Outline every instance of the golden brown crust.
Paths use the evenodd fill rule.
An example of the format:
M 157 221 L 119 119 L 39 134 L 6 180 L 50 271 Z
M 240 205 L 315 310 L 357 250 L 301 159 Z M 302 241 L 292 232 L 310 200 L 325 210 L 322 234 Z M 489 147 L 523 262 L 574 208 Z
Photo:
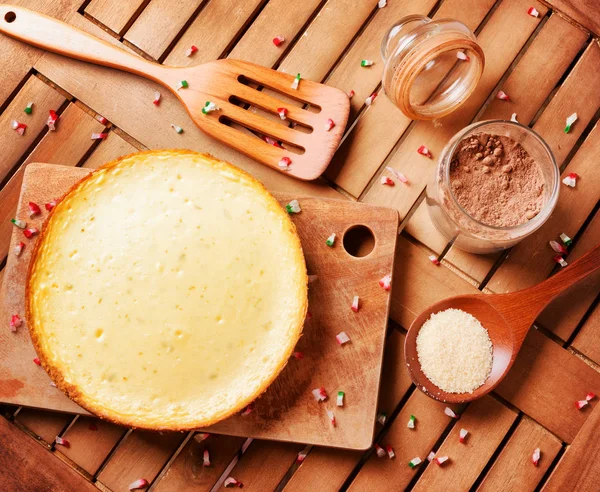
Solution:
M 238 413 L 263 394 L 285 367 L 302 333 L 303 325 L 308 308 L 307 285 L 308 281 L 305 262 L 299 237 L 294 224 L 287 213 L 261 182 L 244 171 L 227 162 L 218 160 L 209 154 L 183 149 L 162 149 L 137 152 L 124 156 L 105 164 L 93 171 L 71 187 L 55 207 L 49 212 L 33 249 L 26 280 L 25 291 L 25 307 L 29 332 L 34 348 L 43 367 L 57 386 L 61 390 L 72 400 L 86 410 L 105 420 L 128 427 L 159 431 L 187 431 L 209 426 Z M 138 155 L 156 155 L 166 153 L 173 156 L 182 155 L 196 155 L 210 161 L 213 166 L 223 166 L 232 172 L 241 175 L 254 185 L 271 203 L 288 222 L 291 236 L 296 244 L 296 263 L 301 266 L 304 276 L 302 298 L 302 306 L 295 321 L 295 330 L 289 337 L 290 342 L 280 363 L 270 377 L 264 381 L 255 393 L 240 401 L 232 408 L 213 416 L 213 418 L 195 422 L 191 425 L 165 425 L 151 424 L 120 416 L 86 399 L 76 386 L 66 382 L 62 371 L 48 362 L 36 328 L 33 314 L 31 276 L 38 260 L 39 251 L 46 238 L 46 232 L 51 221 L 61 210 L 61 203 L 68 197 L 77 193 L 80 188 L 98 173 L 116 166 L 123 161 Z

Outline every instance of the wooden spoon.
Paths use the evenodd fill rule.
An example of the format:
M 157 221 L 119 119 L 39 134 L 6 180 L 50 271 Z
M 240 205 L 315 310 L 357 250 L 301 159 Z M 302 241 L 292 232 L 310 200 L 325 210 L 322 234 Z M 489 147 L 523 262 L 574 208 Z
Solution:
M 572 264 L 540 284 L 524 290 L 505 294 L 480 294 L 456 296 L 438 302 L 428 308 L 413 321 L 406 336 L 404 350 L 409 373 L 415 385 L 429 396 L 437 400 L 453 403 L 462 403 L 474 400 L 493 390 L 507 374 L 517 356 L 530 327 L 541 312 L 554 298 L 577 282 L 600 269 L 600 244 Z M 493 360 L 491 372 L 484 384 L 471 393 L 448 393 L 434 385 L 422 372 L 417 353 L 417 336 L 423 324 L 433 314 L 450 308 L 459 309 L 473 315 L 487 330 L 493 346 Z M 447 369 L 452 372 L 452 366 Z
M 0 32 L 35 46 L 77 59 L 126 71 L 148 78 L 165 86 L 179 98 L 198 127 L 208 134 L 264 164 L 304 180 L 316 179 L 325 170 L 338 146 L 347 123 L 350 105 L 347 95 L 341 90 L 311 81 L 301 80 L 296 90 L 291 88 L 294 76 L 238 60 L 219 60 L 192 67 L 169 67 L 147 61 L 53 18 L 14 5 L 0 5 Z M 288 111 L 286 121 L 268 119 L 232 103 L 232 101 L 242 102 L 276 115 L 278 108 L 285 107 Z M 277 98 L 254 88 L 262 86 L 311 106 L 313 110 L 288 104 Z M 241 131 L 228 125 L 232 122 L 291 146 L 285 149 L 269 144 L 247 131 Z M 214 103 L 221 109 L 206 115 L 201 112 L 208 100 Z M 283 157 L 291 158 L 291 164 L 286 171 L 279 164 Z M 308 133 L 289 127 L 291 121 L 309 129 Z M 178 90 L 181 80 L 187 81 L 189 87 Z M 329 130 L 325 129 L 329 118 L 336 124 Z

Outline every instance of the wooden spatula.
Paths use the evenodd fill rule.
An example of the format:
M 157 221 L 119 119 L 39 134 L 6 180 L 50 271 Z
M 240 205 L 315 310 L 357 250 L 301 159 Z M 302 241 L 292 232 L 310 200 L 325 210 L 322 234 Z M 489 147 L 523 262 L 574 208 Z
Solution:
M 294 76 L 238 60 L 219 60 L 193 67 L 168 67 L 148 61 L 113 46 L 78 29 L 54 19 L 21 7 L 0 4 L 0 32 L 35 46 L 77 59 L 126 71 L 148 78 L 165 86 L 178 97 L 200 129 L 217 139 L 264 164 L 304 180 L 315 179 L 323 173 L 337 148 L 343 134 L 349 114 L 349 99 L 343 91 L 307 80 L 300 80 L 297 89 L 292 88 Z M 271 120 L 236 105 L 232 101 L 242 102 L 276 115 L 278 108 L 287 108 L 286 120 Z M 276 97 L 260 91 L 254 87 L 264 87 L 311 106 L 311 110 L 287 104 Z M 230 126 L 231 122 L 283 143 L 284 149 L 268 143 L 246 131 Z M 206 114 L 202 111 L 209 100 L 220 109 Z M 291 121 L 305 127 L 303 131 L 290 127 Z M 334 126 L 329 129 L 328 119 L 333 120 Z M 182 81 L 186 81 L 187 88 L 181 88 Z M 292 164 L 286 165 L 287 157 Z

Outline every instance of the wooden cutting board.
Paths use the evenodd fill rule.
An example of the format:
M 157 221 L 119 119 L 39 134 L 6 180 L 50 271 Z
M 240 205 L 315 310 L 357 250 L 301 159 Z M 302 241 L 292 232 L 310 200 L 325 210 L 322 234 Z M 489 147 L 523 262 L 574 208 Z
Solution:
M 278 378 L 256 402 L 250 415 L 232 417 L 211 427 L 208 431 L 224 434 L 364 450 L 372 444 L 377 408 L 378 391 L 389 308 L 390 293 L 380 287 L 379 279 L 392 272 L 399 216 L 395 210 L 346 201 L 304 197 L 274 193 L 282 205 L 295 198 L 299 200 L 303 212 L 292 216 L 300 235 L 309 274 L 318 276 L 309 283 L 309 316 L 297 348 L 305 356 L 301 359 L 292 358 Z M 53 386 L 44 370 L 33 362 L 36 355 L 31 343 L 24 314 L 24 285 L 34 239 L 29 240 L 15 227 L 2 287 L 0 307 L 4 328 L 0 330 L 0 402 L 80 414 L 88 413 Z M 25 171 L 17 215 L 31 226 L 41 227 L 48 213 L 44 210 L 39 218 L 28 219 L 28 201 L 41 205 L 61 196 L 91 170 L 47 164 L 30 164 Z M 8 323 L 12 314 L 19 314 L 24 322 L 15 334 L 9 330 Z M 326 402 L 316 402 L 311 391 L 322 386 L 330 397 Z M 336 335 L 344 330 L 352 341 L 340 347 L 336 341 Z M 345 391 L 344 408 L 335 406 L 337 391 Z M 357 314 L 350 309 L 354 295 L 360 296 L 360 309 Z M 27 245 L 19 258 L 14 253 L 14 248 L 21 240 Z M 338 236 L 333 248 L 326 246 L 325 241 L 332 232 Z M 333 410 L 337 423 L 336 428 L 331 425 L 326 410 Z

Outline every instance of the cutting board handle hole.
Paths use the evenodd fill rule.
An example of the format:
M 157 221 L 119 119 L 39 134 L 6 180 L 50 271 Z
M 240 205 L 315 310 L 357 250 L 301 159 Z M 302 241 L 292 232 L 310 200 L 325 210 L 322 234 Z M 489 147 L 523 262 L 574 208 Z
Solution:
M 16 13 L 12 11 L 10 11 L 5 14 L 4 19 L 7 23 L 11 23 L 15 21 L 16 19 Z
M 347 253 L 354 257 L 364 257 L 369 255 L 373 250 L 375 246 L 375 237 L 372 231 L 367 226 L 361 225 L 355 225 L 346 230 L 343 237 L 343 246 Z

